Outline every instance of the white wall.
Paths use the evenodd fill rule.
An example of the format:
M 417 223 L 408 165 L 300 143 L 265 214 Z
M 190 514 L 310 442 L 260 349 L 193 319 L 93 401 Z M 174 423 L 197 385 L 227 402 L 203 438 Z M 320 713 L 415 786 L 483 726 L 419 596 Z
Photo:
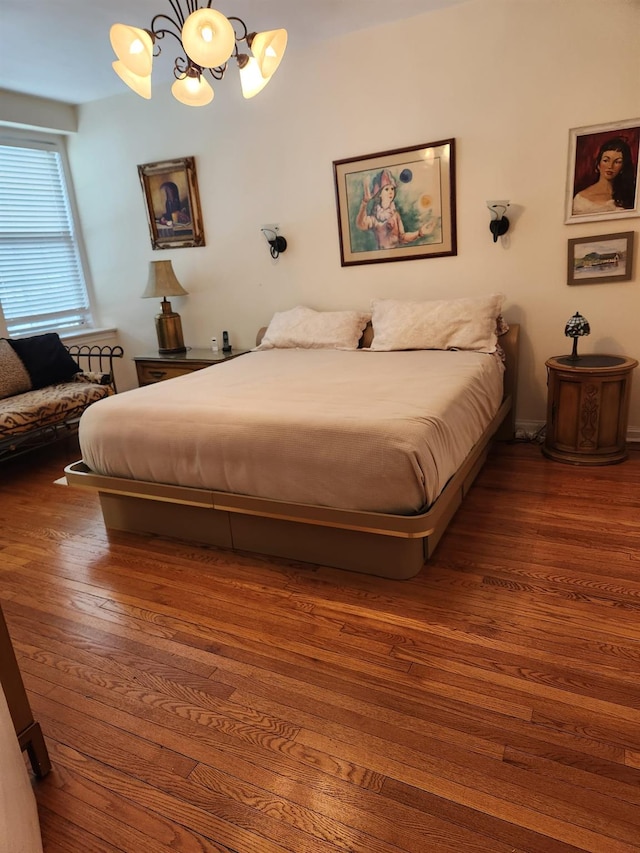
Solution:
M 463 296 L 499 290 L 507 295 L 506 316 L 523 324 L 519 422 L 544 422 L 546 393 L 545 359 L 569 351 L 563 324 L 578 309 L 591 322 L 592 336 L 581 341 L 581 352 L 601 351 L 639 356 L 640 295 L 636 259 L 633 282 L 573 287 L 566 285 L 567 238 L 638 229 L 638 218 L 575 225 L 563 224 L 569 129 L 640 116 L 640 7 L 635 0 L 471 0 L 467 3 L 404 22 L 365 31 L 301 52 L 292 42 L 282 65 L 268 87 L 253 101 L 243 101 L 235 68 L 216 87 L 214 103 L 198 110 L 178 104 L 154 75 L 154 99 L 146 102 L 130 92 L 79 108 L 79 133 L 70 139 L 69 153 L 102 325 L 116 325 L 128 356 L 155 348 L 154 302 L 141 299 L 150 260 L 169 258 L 190 296 L 172 301 L 182 317 L 187 344 L 205 347 L 212 335 L 228 329 L 235 347 L 251 347 L 257 327 L 267 323 L 274 312 L 302 302 L 321 309 L 368 306 L 372 296 L 423 299 Z M 458 256 L 342 268 L 340 264 L 332 161 L 454 137 L 457 144 Z M 196 159 L 206 238 L 206 247 L 152 252 L 136 164 L 193 155 Z M 512 226 L 505 244 L 492 242 L 485 199 L 510 198 Z M 258 227 L 278 222 L 290 248 L 273 262 Z M 640 372 L 633 393 L 630 426 L 640 434 Z M 135 385 L 132 365 L 127 380 Z
M 76 106 L 33 96 L 29 96 L 2 89 L 0 89 L 0 125 L 7 125 L 20 128 L 34 128 L 41 131 L 50 131 L 58 133 L 73 133 L 77 131 L 77 110 Z

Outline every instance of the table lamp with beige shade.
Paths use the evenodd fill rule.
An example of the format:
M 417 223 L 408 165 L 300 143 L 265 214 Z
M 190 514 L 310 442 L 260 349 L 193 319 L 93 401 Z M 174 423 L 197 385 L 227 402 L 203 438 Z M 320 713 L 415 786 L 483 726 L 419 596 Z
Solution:
M 149 279 L 142 298 L 162 298 L 161 306 L 162 310 L 155 318 L 159 353 L 177 353 L 187 351 L 184 342 L 180 315 L 172 310 L 172 306 L 166 297 L 187 295 L 187 291 L 182 286 L 176 277 L 170 260 L 152 261 L 149 265 Z

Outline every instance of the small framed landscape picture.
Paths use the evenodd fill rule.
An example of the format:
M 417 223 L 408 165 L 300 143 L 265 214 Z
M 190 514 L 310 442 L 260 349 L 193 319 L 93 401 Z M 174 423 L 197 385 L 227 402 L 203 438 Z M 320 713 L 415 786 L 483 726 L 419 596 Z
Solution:
M 194 157 L 187 157 L 179 159 L 139 165 L 138 170 L 144 196 L 152 248 L 159 249 L 204 246 L 205 242 Z
M 634 231 L 594 236 L 568 240 L 568 285 L 607 283 L 629 281 L 632 276 L 632 268 L 634 237 Z

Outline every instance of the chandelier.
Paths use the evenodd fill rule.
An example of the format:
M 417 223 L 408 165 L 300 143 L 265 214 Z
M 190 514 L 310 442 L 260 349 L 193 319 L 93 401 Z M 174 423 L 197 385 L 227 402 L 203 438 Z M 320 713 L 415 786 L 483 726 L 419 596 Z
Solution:
M 249 32 L 244 22 L 235 16 L 226 17 L 211 7 L 212 0 L 208 0 L 207 6 L 199 9 L 199 0 L 168 0 L 175 18 L 167 14 L 158 14 L 153 17 L 149 29 L 143 29 L 123 24 L 114 24 L 110 31 L 111 44 L 118 58 L 111 66 L 127 86 L 144 98 L 151 99 L 151 77 L 153 58 L 161 53 L 159 42 L 168 35 L 176 39 L 183 54 L 176 58 L 174 64 L 175 81 L 170 89 L 177 100 L 189 106 L 203 106 L 211 102 L 214 96 L 213 88 L 203 75 L 206 70 L 215 81 L 224 77 L 229 61 L 234 58 L 238 66 L 243 97 L 251 98 L 266 86 L 279 65 L 287 45 L 287 31 L 282 29 L 257 33 Z M 238 45 L 246 42 L 246 52 L 240 52 Z

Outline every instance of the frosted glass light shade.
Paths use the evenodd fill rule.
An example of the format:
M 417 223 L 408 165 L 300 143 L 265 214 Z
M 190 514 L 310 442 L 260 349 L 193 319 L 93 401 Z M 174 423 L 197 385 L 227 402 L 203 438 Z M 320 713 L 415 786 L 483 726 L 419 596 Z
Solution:
M 258 63 L 261 74 L 267 79 L 272 76 L 280 64 L 286 48 L 288 35 L 286 29 L 277 29 L 279 30 L 268 31 L 257 33 L 252 36 L 250 43 L 251 50 Z
M 269 81 L 262 76 L 257 61 L 254 57 L 250 57 L 244 66 L 239 68 L 240 79 L 243 97 L 248 100 L 256 95 L 266 86 Z
M 122 61 L 118 60 L 112 63 L 113 69 L 126 85 L 130 87 L 135 93 L 146 99 L 151 99 L 151 75 L 141 76 L 132 73 L 125 65 Z
M 195 63 L 204 68 L 213 68 L 223 65 L 228 60 L 232 53 L 235 45 L 235 35 L 232 24 L 223 14 L 212 8 L 203 8 L 195 11 L 187 17 L 182 29 L 182 43 L 189 58 Z
M 142 295 L 142 298 L 155 298 L 173 296 L 182 296 L 188 293 L 179 282 L 176 277 L 170 260 L 163 261 L 152 261 L 149 265 L 149 276 L 147 285 L 145 291 Z
M 110 39 L 112 47 L 118 58 L 131 73 L 141 77 L 147 76 L 151 73 L 153 58 L 153 42 L 151 36 L 146 30 L 122 24 L 114 24 L 110 30 Z
M 188 76 L 177 80 L 173 84 L 171 90 L 175 98 L 182 103 L 189 106 L 204 106 L 211 102 L 214 96 L 214 91 L 210 84 L 206 81 L 202 75 L 198 76 Z

